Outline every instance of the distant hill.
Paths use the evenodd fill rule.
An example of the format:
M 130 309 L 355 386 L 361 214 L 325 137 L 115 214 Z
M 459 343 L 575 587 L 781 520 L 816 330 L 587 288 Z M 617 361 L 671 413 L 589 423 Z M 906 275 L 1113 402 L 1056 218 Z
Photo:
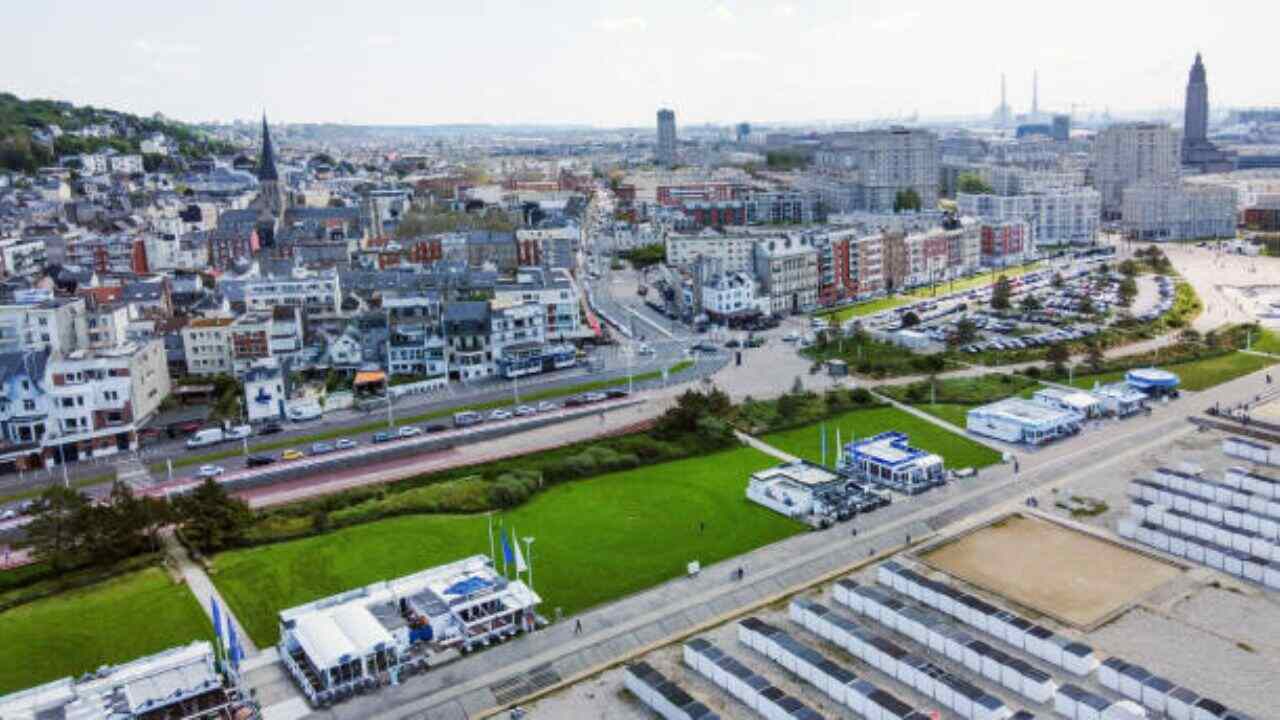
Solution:
M 190 159 L 234 153 L 236 148 L 208 137 L 201 131 L 185 124 L 157 117 L 147 118 L 108 109 L 74 105 L 66 102 L 40 99 L 24 100 L 8 93 L 0 93 L 0 168 L 31 173 L 40 167 L 53 163 L 59 156 L 100 151 L 109 147 L 123 153 L 140 153 L 140 141 L 156 132 L 163 133 L 178 144 L 180 157 Z M 106 138 L 73 136 L 67 133 L 98 125 L 113 127 L 114 135 Z M 52 147 L 37 141 L 37 135 L 50 126 L 56 126 L 65 133 L 52 140 Z

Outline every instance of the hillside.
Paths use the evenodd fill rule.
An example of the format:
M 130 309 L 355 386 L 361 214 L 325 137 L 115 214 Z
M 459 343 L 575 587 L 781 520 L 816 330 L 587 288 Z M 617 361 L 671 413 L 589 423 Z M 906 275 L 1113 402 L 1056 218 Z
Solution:
M 236 149 L 224 143 L 206 138 L 202 133 L 184 124 L 165 119 L 142 117 L 112 110 L 42 99 L 24 100 L 8 93 L 0 93 L 0 168 L 31 173 L 41 166 L 53 163 L 58 156 L 98 151 L 109 147 L 123 153 L 138 153 L 140 140 L 156 132 L 161 132 L 178 143 L 181 157 L 189 159 L 233 153 Z M 32 133 L 52 125 L 59 127 L 65 133 L 96 125 L 115 127 L 116 135 L 108 138 L 85 138 L 64 134 L 55 139 L 51 148 L 36 141 Z

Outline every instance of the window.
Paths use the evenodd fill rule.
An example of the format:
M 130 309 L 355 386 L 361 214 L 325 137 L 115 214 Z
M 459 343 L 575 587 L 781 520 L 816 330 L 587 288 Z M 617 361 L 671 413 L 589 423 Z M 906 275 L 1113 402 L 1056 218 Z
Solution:
M 29 412 L 35 410 L 35 401 L 30 399 L 23 400 L 24 406 L 24 410 Z

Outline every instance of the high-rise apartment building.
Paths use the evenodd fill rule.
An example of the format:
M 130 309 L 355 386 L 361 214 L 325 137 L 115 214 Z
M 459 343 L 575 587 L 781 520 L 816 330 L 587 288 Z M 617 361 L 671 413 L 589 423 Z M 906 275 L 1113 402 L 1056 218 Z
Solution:
M 1094 183 L 1102 197 L 1103 215 L 1114 217 L 1120 213 L 1124 188 L 1141 182 L 1162 183 L 1177 181 L 1181 175 L 1181 132 L 1163 123 L 1144 122 L 1112 125 L 1099 132 L 1094 145 Z
M 899 192 L 912 189 L 919 198 L 921 210 L 933 210 L 937 207 L 940 163 L 937 136 L 932 132 L 901 127 L 893 127 L 883 130 L 835 133 L 825 139 L 824 147 L 817 155 L 818 164 L 828 170 L 849 173 L 857 196 L 857 209 L 878 212 L 892 211 Z
M 667 167 L 672 167 L 677 164 L 676 137 L 676 131 L 675 114 L 673 110 L 664 108 L 657 111 L 657 130 L 656 159 L 658 164 Z

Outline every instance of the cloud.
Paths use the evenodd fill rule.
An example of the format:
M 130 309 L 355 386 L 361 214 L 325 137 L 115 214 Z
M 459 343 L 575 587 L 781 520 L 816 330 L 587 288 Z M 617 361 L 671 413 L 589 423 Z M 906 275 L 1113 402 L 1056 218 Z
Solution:
M 395 44 L 396 38 L 387 34 L 376 34 L 366 37 L 366 45 L 370 47 L 389 47 Z
M 910 28 L 923 14 L 918 11 L 908 11 L 903 13 L 881 17 L 872 23 L 872 29 L 877 32 L 901 32 Z
M 796 8 L 793 4 L 787 3 L 783 3 L 774 7 L 773 12 L 776 17 L 785 18 L 793 17 L 796 13 Z
M 742 50 L 722 50 L 711 53 L 712 60 L 724 65 L 757 64 L 763 63 L 767 60 L 765 56 L 757 52 Z
M 639 32 L 647 29 L 647 22 L 644 18 L 637 16 L 627 16 L 629 17 L 609 18 L 602 18 L 594 22 L 594 27 L 598 30 L 605 32 Z
M 133 47 L 137 50 L 148 55 L 159 56 L 191 55 L 199 52 L 199 47 L 188 43 L 176 42 L 155 43 L 144 39 L 140 39 L 133 42 Z
M 726 3 L 722 2 L 714 6 L 712 10 L 712 15 L 718 19 L 725 22 L 733 22 L 736 18 L 735 14 L 733 11 Z

